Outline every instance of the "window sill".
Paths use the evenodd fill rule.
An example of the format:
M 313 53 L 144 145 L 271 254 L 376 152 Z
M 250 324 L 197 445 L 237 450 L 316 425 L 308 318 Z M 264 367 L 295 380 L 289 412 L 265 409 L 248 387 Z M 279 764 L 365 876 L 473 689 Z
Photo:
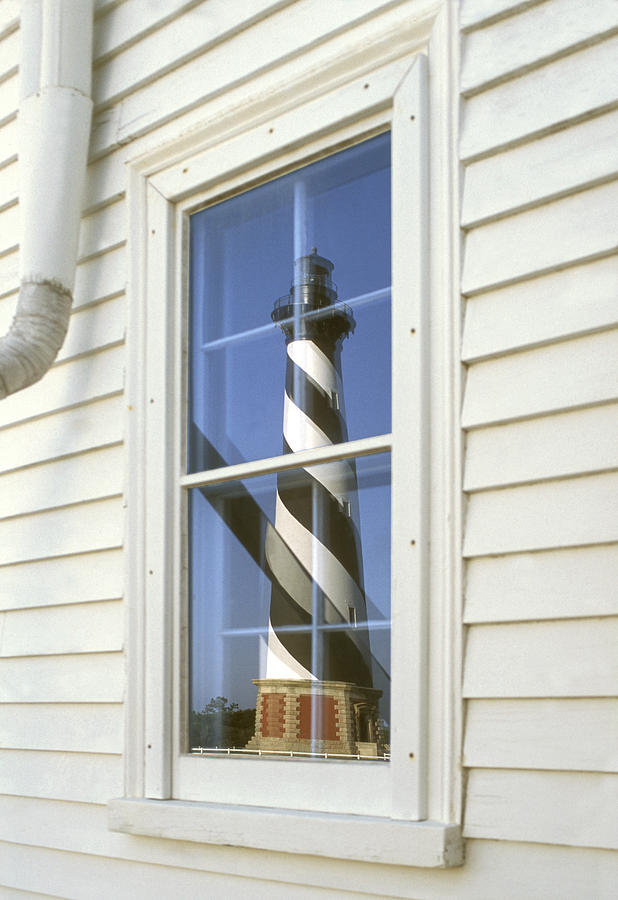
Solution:
M 460 827 L 432 821 L 414 822 L 377 817 L 283 810 L 268 808 L 183 801 L 118 798 L 108 802 L 108 822 L 110 830 L 138 835 L 327 857 L 406 866 L 444 868 L 461 865 L 463 861 L 463 847 Z

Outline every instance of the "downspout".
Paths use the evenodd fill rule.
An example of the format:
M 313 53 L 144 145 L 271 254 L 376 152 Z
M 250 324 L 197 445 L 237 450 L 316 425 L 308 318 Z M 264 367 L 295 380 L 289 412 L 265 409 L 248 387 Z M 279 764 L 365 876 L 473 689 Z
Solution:
M 22 0 L 19 121 L 20 217 L 20 288 L 16 312 L 9 331 L 0 341 L 0 399 L 36 382 L 48 371 L 62 345 L 68 327 L 74 283 L 82 199 L 88 153 L 92 105 L 91 82 L 93 0 Z

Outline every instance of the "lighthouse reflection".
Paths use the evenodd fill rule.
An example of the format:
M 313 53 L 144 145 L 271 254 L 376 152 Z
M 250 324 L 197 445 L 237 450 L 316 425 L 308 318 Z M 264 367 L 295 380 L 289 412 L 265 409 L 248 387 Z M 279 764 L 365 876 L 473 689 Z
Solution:
M 275 528 L 277 474 L 190 491 L 191 550 L 192 634 L 200 637 L 192 642 L 191 677 L 192 722 L 191 747 L 194 751 L 295 752 L 384 758 L 389 749 L 390 622 L 389 585 L 390 527 L 390 455 L 385 453 L 356 459 L 356 497 L 361 523 L 367 518 L 370 527 L 359 526 L 364 558 L 366 617 L 362 621 L 349 610 L 347 616 L 313 575 Z M 296 591 L 293 610 L 286 610 L 289 620 L 276 626 L 283 642 L 316 669 L 307 679 L 273 671 L 271 659 L 273 573 L 265 546 L 275 543 L 280 577 Z M 364 658 L 368 672 L 365 685 L 357 685 L 358 667 L 346 672 L 346 661 Z M 304 469 L 289 470 L 289 485 L 304 491 Z
M 385 133 L 191 215 L 190 393 L 187 468 L 193 474 L 277 456 L 282 461 L 262 467 L 268 474 L 189 490 L 189 593 L 191 748 L 198 752 L 386 758 L 389 750 L 390 530 L 390 454 L 364 446 L 355 458 L 345 442 L 390 433 L 390 138 Z M 287 455 L 320 451 L 312 461 L 284 462 Z

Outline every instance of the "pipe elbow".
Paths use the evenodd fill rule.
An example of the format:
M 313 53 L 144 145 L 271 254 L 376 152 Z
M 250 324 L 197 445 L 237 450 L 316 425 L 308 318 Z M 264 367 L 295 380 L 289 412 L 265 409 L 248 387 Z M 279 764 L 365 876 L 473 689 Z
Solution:
M 43 280 L 39 282 L 29 281 L 21 284 L 16 312 L 10 329 L 0 341 L 0 399 L 35 383 L 42 378 L 55 360 L 64 340 L 68 327 L 72 301 L 71 293 L 56 282 Z

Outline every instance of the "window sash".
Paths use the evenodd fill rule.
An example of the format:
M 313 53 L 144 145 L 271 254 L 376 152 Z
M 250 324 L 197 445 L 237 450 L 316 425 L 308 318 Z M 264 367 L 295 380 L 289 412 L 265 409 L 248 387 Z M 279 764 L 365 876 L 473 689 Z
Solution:
M 169 795 L 183 799 L 246 803 L 256 805 L 322 809 L 421 820 L 426 817 L 426 639 L 427 526 L 424 487 L 417 484 L 426 472 L 426 375 L 422 370 L 423 355 L 418 349 L 426 339 L 422 309 L 427 297 L 427 173 L 426 58 L 419 56 L 398 90 L 391 109 L 385 111 L 383 127 L 371 129 L 375 133 L 390 124 L 392 181 L 392 352 L 393 433 L 189 475 L 178 475 L 175 488 L 176 571 L 186 573 L 183 548 L 186 544 L 186 494 L 190 488 L 279 471 L 311 463 L 392 450 L 392 541 L 391 568 L 393 585 L 406 585 L 406 597 L 392 588 L 391 687 L 391 761 L 387 764 L 288 759 L 200 758 L 181 752 L 187 745 L 188 703 L 186 673 L 175 671 L 174 712 L 170 741 L 174 763 Z M 195 196 L 175 209 L 178 258 L 185 260 L 175 289 L 180 296 L 187 296 L 187 216 L 198 207 Z M 186 574 L 175 594 L 175 670 L 182 669 L 186 651 L 178 636 L 186 633 Z M 261 180 L 316 158 L 310 143 L 287 166 L 274 156 L 268 170 L 261 169 Z M 187 327 L 187 313 L 178 302 L 176 363 L 186 359 L 182 339 Z M 256 183 L 250 169 L 234 182 L 234 194 Z M 321 156 L 342 146 L 335 131 L 330 140 L 321 138 Z M 351 144 L 367 137 L 367 125 L 362 119 L 347 139 Z M 184 442 L 186 414 L 184 407 L 175 417 Z M 182 471 L 183 447 L 177 445 L 175 471 Z M 375 765 L 370 780 L 364 774 L 365 765 Z M 216 189 L 209 189 L 208 200 L 217 198 Z M 186 375 L 177 374 L 176 384 L 186 381 Z M 278 765 L 286 765 L 285 775 Z

